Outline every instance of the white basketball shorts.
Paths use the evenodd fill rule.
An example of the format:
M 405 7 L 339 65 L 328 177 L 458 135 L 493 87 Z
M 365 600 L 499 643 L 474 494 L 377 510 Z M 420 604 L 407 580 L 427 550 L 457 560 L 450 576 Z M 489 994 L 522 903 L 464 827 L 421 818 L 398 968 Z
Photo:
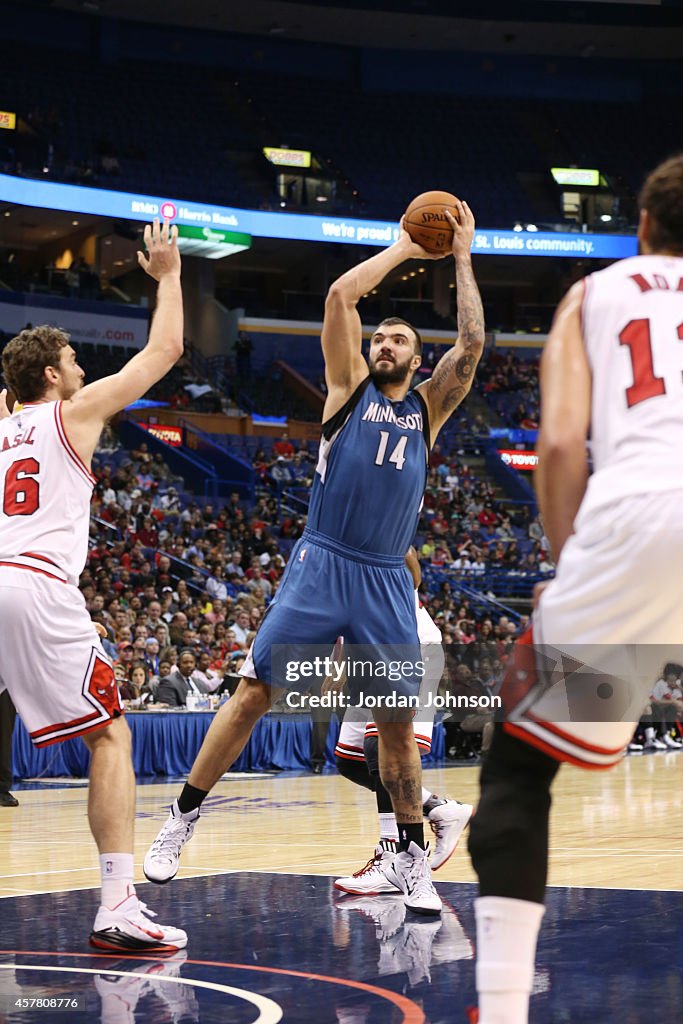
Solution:
M 59 570 L 52 568 L 49 576 L 28 568 L 1 566 L 0 571 L 0 620 L 2 631 L 0 646 L 0 691 L 7 690 L 34 744 L 41 747 L 106 726 L 123 710 L 111 664 L 101 645 L 79 589 L 59 578 Z
M 573 533 L 562 551 L 556 578 L 547 586 L 533 615 L 532 632 L 520 640 L 506 673 L 502 691 L 509 714 L 504 729 L 558 759 L 593 769 L 613 767 L 623 756 L 655 682 L 667 662 L 683 664 L 683 604 L 681 600 L 679 568 L 683 563 L 683 491 L 634 496 L 585 515 L 579 512 Z M 553 675 L 552 651 L 561 652 Z M 537 684 L 542 675 L 546 686 Z

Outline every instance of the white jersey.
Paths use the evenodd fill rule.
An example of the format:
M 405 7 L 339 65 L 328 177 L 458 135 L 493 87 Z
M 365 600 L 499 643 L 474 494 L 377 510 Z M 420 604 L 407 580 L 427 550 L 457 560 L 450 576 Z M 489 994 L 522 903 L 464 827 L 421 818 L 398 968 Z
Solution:
M 0 565 L 20 564 L 42 575 L 53 576 L 76 585 L 87 559 L 91 494 L 95 479 L 71 446 L 63 426 L 60 401 L 28 404 L 0 422 Z
M 591 445 L 594 469 L 579 516 L 627 496 L 680 489 L 683 478 L 683 257 L 648 255 L 625 259 L 586 278 L 582 314 L 583 338 L 592 373 Z

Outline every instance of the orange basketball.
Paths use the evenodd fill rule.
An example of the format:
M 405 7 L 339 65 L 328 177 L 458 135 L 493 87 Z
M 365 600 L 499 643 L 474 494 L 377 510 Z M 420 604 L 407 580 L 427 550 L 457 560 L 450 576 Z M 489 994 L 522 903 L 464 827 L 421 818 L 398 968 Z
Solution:
M 453 231 L 444 211 L 448 209 L 457 220 L 456 197 L 450 193 L 441 191 L 428 191 L 417 196 L 407 208 L 404 219 L 404 225 L 411 239 L 433 254 L 444 254 L 450 251 L 453 237 Z

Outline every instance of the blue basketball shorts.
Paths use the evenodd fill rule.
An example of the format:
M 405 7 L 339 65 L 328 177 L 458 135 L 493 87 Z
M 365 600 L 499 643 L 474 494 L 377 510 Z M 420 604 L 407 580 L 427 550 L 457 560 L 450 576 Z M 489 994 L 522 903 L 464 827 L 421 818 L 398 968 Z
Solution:
M 274 686 L 303 691 L 322 681 L 319 670 L 314 676 L 297 674 L 292 665 L 331 655 L 336 638 L 344 636 L 344 653 L 362 665 L 362 672 L 350 673 L 346 682 L 350 700 L 359 692 L 412 694 L 419 692 L 420 647 L 417 630 L 413 582 L 403 558 L 357 551 L 312 530 L 306 530 L 293 549 L 279 588 L 260 626 L 242 674 Z

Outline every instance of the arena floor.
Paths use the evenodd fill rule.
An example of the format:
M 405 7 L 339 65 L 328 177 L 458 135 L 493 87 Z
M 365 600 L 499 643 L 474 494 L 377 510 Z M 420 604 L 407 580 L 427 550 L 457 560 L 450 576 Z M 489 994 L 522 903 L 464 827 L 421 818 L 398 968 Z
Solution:
M 370 854 L 376 834 L 371 796 L 337 776 L 228 776 L 209 798 L 178 878 L 168 886 L 139 885 L 138 891 L 163 920 L 187 929 L 189 948 L 170 960 L 118 958 L 90 953 L 87 940 L 97 902 L 96 858 L 86 823 L 86 786 L 75 780 L 17 787 L 20 807 L 0 810 L 0 1021 L 122 1024 L 149 1021 L 255 1024 L 457 1024 L 474 1020 L 474 878 L 465 849 L 460 849 L 434 878 L 446 905 L 440 922 L 407 916 L 400 897 L 344 897 L 332 888 L 333 877 L 359 869 Z M 630 1024 L 679 1019 L 683 997 L 680 958 L 683 942 L 683 840 L 675 825 L 683 802 L 682 753 L 633 756 L 608 775 L 563 768 L 555 788 L 548 909 L 541 936 L 530 1024 Z M 137 864 L 165 816 L 177 781 L 138 787 Z M 476 798 L 477 768 L 448 768 L 426 772 L 428 787 L 470 801 Z

